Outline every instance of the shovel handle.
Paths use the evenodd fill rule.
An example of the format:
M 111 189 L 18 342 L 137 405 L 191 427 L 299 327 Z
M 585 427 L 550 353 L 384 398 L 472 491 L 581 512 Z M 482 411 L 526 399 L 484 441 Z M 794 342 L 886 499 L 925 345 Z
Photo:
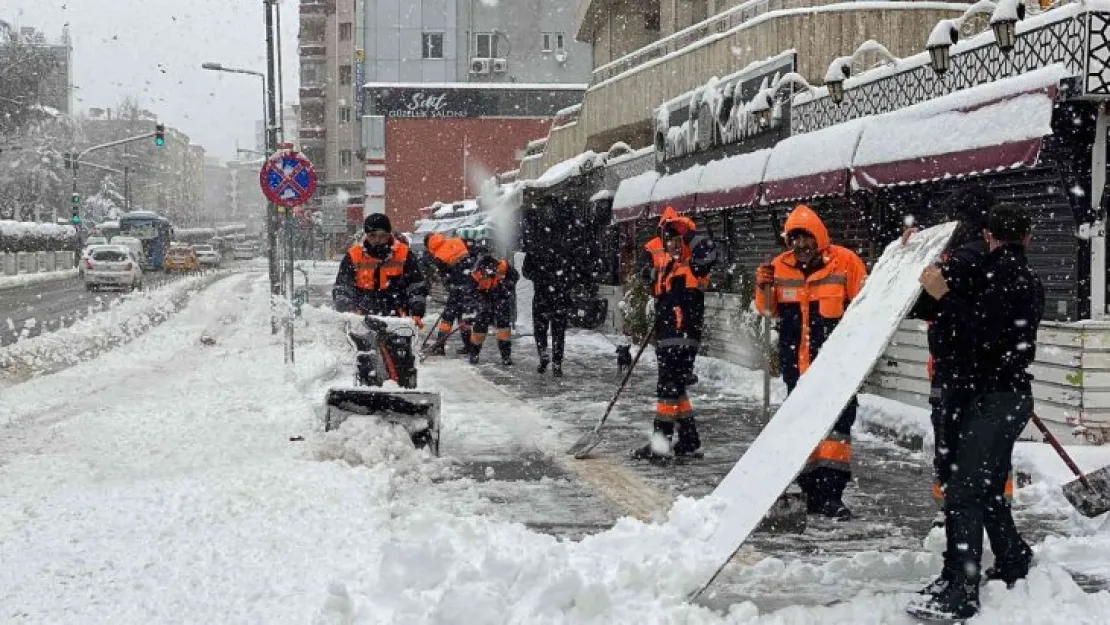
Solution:
M 1087 488 L 1091 487 L 1086 477 L 1057 439 L 1049 430 L 1040 418 L 1035 413 L 1030 416 L 1034 424 L 1042 434 L 1047 442 L 1054 448 L 1064 462 L 1077 477 L 1080 482 Z

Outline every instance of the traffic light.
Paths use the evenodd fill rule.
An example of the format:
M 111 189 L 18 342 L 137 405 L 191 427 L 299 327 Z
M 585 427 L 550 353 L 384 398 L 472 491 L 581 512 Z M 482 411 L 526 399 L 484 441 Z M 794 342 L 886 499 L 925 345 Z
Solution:
M 165 145 L 165 125 L 160 123 L 156 125 L 155 131 L 154 140 L 155 145 L 160 147 Z
M 72 158 L 71 153 L 65 152 L 63 156 L 64 158 L 64 166 L 65 170 L 72 170 Z
M 71 197 L 72 198 L 71 223 L 74 224 L 80 224 L 81 220 L 80 215 L 80 195 L 74 192 Z

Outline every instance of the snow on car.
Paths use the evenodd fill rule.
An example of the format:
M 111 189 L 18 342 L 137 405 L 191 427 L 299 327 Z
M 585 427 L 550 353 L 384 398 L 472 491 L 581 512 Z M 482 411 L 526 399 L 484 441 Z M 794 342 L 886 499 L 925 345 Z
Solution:
M 196 254 L 201 266 L 218 267 L 221 263 L 222 259 L 220 253 L 211 245 L 201 244 L 193 246 L 193 249 Z
M 103 287 L 114 287 L 132 290 L 142 288 L 143 280 L 143 274 L 138 260 L 130 249 L 124 246 L 102 245 L 94 248 L 90 251 L 88 256 L 83 262 L 83 278 L 86 289 L 91 290 Z

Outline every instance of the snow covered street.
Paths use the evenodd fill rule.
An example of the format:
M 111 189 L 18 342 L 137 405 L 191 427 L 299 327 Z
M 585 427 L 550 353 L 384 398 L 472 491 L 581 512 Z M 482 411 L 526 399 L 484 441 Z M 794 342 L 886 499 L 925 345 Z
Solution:
M 847 523 L 812 522 L 804 535 L 755 535 L 741 564 L 728 570 L 704 606 L 685 602 L 692 572 L 716 565 L 701 554 L 720 502 L 688 499 L 708 492 L 755 436 L 758 374 L 704 358 L 692 399 L 706 428 L 707 457 L 703 463 L 672 467 L 630 464 L 624 457 L 648 428 L 654 363 L 647 358 L 614 416 L 612 436 L 593 461 L 577 462 L 561 452 L 595 420 L 616 385 L 611 345 L 595 334 L 576 332 L 568 337 L 567 377 L 558 382 L 534 375 L 535 353 L 529 338 L 517 340 L 514 369 L 488 364 L 473 368 L 454 358 L 430 359 L 421 369 L 421 386 L 443 393 L 443 458 L 414 451 L 405 436 L 362 420 L 325 435 L 319 425 L 322 395 L 330 384 L 350 382 L 351 358 L 335 312 L 309 307 L 297 325 L 297 366 L 284 367 L 280 337 L 270 335 L 265 275 L 232 274 L 193 296 L 187 307 L 138 338 L 87 362 L 4 390 L 0 419 L 0 621 L 18 623 L 688 623 L 911 623 L 901 610 L 910 593 L 937 572 L 940 556 L 922 544 L 932 513 L 926 457 L 873 436 L 859 435 L 857 478 L 847 497 L 861 519 Z M 1110 574 L 1110 519 L 1085 520 L 1072 513 L 1053 484 L 1067 478 L 1039 445 L 1018 451 L 1018 465 L 1036 480 L 1017 494 L 1019 526 L 1037 542 L 1038 566 L 1014 591 L 988 586 L 979 623 L 1102 623 L 1110 612 L 1110 591 L 1084 592 L 1068 571 L 1103 589 Z M 1092 449 L 1079 460 L 1086 466 L 1110 463 L 1106 449 Z

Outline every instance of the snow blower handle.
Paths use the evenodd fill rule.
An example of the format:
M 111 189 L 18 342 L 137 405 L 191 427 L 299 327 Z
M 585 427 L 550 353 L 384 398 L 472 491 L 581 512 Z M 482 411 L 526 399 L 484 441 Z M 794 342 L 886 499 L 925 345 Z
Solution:
M 1033 413 L 1030 418 L 1034 424 L 1048 442 L 1058 454 L 1071 471 L 1075 474 L 1080 482 L 1087 488 L 1092 488 L 1083 471 L 1076 464 L 1057 439 L 1050 431 L 1037 414 Z

